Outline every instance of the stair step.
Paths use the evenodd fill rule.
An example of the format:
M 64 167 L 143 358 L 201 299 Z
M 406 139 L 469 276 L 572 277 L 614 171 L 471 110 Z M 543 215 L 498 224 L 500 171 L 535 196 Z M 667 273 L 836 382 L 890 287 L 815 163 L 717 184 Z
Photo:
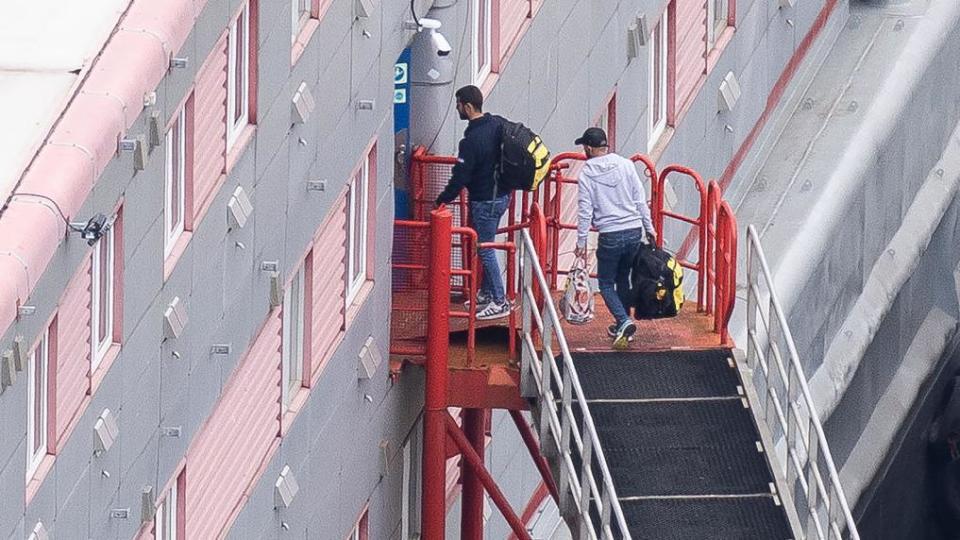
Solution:
M 739 379 L 735 368 L 728 362 L 729 352 L 725 350 L 706 350 L 702 351 L 678 351 L 651 353 L 640 355 L 613 352 L 601 353 L 578 353 L 575 358 L 575 365 L 587 399 L 683 398 L 731 396 L 739 395 Z
M 792 537 L 783 509 L 772 496 L 754 496 L 750 497 L 626 500 L 620 502 L 632 536 L 636 540 L 644 539 L 659 540 L 721 539 L 727 540 L 742 539 L 785 540 Z
M 704 402 L 590 403 L 590 408 L 619 497 L 646 496 L 769 493 L 770 474 L 764 456 L 757 448 L 757 435 L 747 410 L 738 399 Z

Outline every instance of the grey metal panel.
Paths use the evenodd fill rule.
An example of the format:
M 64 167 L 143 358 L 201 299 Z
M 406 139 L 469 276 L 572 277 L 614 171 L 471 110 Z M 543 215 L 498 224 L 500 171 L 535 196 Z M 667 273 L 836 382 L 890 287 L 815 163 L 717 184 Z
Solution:
M 118 360 L 123 379 L 121 383 L 122 403 L 118 416 L 119 422 L 122 430 L 120 471 L 126 473 L 147 450 L 147 445 L 152 442 L 156 445 L 155 439 L 160 416 L 160 379 L 159 328 L 158 324 L 141 324 L 126 344 Z M 153 311 L 159 320 L 159 308 Z M 156 460 L 156 450 L 151 459 Z
M 0 423 L 6 435 L 0 439 L 0 475 L 16 473 L 21 480 L 25 475 L 26 467 L 26 447 L 27 417 L 26 410 L 27 396 L 26 371 L 18 373 L 17 382 L 12 386 L 7 388 L 0 396 Z M 0 524 L 7 524 L 12 522 L 5 520 L 0 520 Z M 0 487 L 0 495 L 3 495 L 3 487 Z M 24 500 L 22 496 L 18 500 Z M 8 500 L 1 497 L 0 500 Z M 24 484 L 19 481 L 15 483 Z
M 256 177 L 259 181 L 277 152 L 290 127 L 290 102 L 293 92 L 287 89 L 287 82 L 290 72 L 289 57 L 290 41 L 289 36 L 283 36 L 278 34 L 270 37 L 261 47 L 261 60 L 258 65 L 259 72 L 257 84 L 258 102 L 256 148 Z
M 0 499 L 6 502 L 0 506 L 0 536 L 11 534 L 24 514 L 25 486 L 24 478 L 26 467 L 26 447 L 25 436 L 18 440 L 11 437 L 14 443 L 13 453 L 10 459 L 5 460 L 0 468 Z M 3 409 L 13 409 L 13 407 L 4 406 Z M 10 425 L 4 422 L 4 426 Z
M 227 26 L 226 22 L 233 13 L 228 0 L 207 0 L 201 12 L 195 21 L 193 32 L 198 65 L 209 55 L 216 43 L 223 34 Z
M 90 538 L 90 506 L 89 502 L 90 488 L 89 476 L 85 476 L 71 489 L 58 493 L 58 507 L 55 521 L 48 522 L 44 520 L 44 524 L 53 537 L 60 538 Z

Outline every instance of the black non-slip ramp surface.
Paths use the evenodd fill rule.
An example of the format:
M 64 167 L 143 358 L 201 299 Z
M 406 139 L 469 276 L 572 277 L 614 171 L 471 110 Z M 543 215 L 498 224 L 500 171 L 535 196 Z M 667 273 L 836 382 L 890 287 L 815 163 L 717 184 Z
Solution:
M 574 364 L 587 399 L 686 398 L 705 397 L 736 396 L 739 383 L 736 371 L 728 362 L 729 351 L 721 350 L 679 351 L 637 354 L 612 352 L 596 353 L 577 353 L 574 358 Z
M 589 406 L 619 497 L 672 495 L 720 495 L 768 493 L 770 479 L 764 455 L 756 448 L 758 437 L 749 416 L 740 399 L 698 402 L 593 403 Z
M 786 540 L 792 537 L 783 509 L 776 504 L 772 496 L 713 499 L 658 499 L 620 501 L 633 540 Z

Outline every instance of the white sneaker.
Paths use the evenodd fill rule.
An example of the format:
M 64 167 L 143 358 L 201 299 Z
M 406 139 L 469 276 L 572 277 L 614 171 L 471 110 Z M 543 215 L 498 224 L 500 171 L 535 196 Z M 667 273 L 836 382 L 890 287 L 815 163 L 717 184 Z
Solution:
M 511 309 L 510 302 L 504 301 L 499 303 L 495 302 L 491 302 L 484 306 L 482 310 L 477 313 L 476 318 L 478 320 L 493 320 L 509 316 Z

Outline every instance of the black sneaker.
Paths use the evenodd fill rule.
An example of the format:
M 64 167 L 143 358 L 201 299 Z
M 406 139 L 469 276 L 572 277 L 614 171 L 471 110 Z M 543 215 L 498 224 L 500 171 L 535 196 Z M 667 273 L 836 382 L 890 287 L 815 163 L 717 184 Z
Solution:
M 476 315 L 476 319 L 481 321 L 486 320 L 493 320 L 509 316 L 511 309 L 511 304 L 505 300 L 501 302 L 491 302 L 484 306 L 482 310 L 478 311 Z
M 618 328 L 616 324 L 610 324 L 607 328 L 607 333 L 608 337 L 612 338 L 616 338 L 618 333 Z M 635 336 L 631 335 L 628 337 L 628 341 L 632 342 Z
M 616 336 L 613 344 L 613 348 L 622 350 L 627 348 L 632 337 L 636 331 L 636 325 L 632 320 L 628 319 L 618 327 Z

